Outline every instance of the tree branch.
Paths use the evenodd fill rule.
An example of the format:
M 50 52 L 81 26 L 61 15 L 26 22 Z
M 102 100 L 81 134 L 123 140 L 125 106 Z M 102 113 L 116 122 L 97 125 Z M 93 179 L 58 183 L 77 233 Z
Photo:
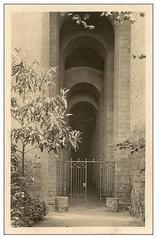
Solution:
M 22 155 L 22 151 L 18 150 L 16 150 L 16 152 L 20 152 Z

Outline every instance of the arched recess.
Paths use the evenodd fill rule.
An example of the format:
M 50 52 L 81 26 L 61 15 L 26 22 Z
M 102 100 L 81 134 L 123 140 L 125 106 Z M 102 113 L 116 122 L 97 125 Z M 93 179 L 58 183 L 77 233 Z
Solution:
M 102 108 L 103 98 L 104 80 L 105 64 L 106 52 L 103 46 L 98 40 L 93 37 L 82 36 L 76 39 L 72 39 L 64 50 L 62 54 L 62 60 L 61 58 L 62 64 L 62 77 L 59 78 L 62 79 L 62 84 L 61 82 L 62 87 L 70 89 L 68 97 L 68 105 L 70 105 L 72 101 L 75 97 L 75 101 L 79 102 L 81 100 L 85 100 L 85 97 L 87 102 L 92 102 L 97 109 L 97 125 L 95 131 L 95 136 L 97 141 L 99 141 L 99 147 L 98 144 L 95 148 L 95 152 L 94 156 L 97 160 L 103 153 L 102 141 L 101 132 L 101 127 L 103 123 L 103 120 L 100 108 Z
M 68 95 L 68 101 L 70 101 L 70 99 L 74 96 L 78 96 L 79 98 L 79 95 L 89 95 L 95 99 L 97 103 L 99 101 L 100 93 L 100 91 L 93 85 L 89 83 L 85 82 L 80 82 L 76 84 L 71 87 Z
M 103 59 L 97 50 L 94 49 L 89 46 L 87 47 L 83 46 L 79 46 L 78 48 L 72 50 L 72 52 L 67 57 L 65 64 L 65 70 L 69 69 L 69 68 L 85 66 L 87 67 L 91 67 L 100 70 L 104 71 L 104 63 Z
M 95 12 L 90 12 L 90 24 L 94 24 L 95 28 L 94 30 L 84 29 L 81 25 L 77 25 L 70 17 L 63 17 L 63 20 L 60 26 L 60 34 L 59 38 L 60 42 L 60 58 L 59 69 L 60 88 L 66 88 L 70 89 L 74 86 L 79 83 L 88 83 L 94 86 L 100 93 L 98 105 L 98 113 L 100 120 L 100 136 L 99 140 L 100 142 L 99 157 L 103 157 L 104 160 L 108 160 L 112 159 L 112 149 L 107 146 L 112 142 L 113 131 L 112 133 L 113 123 L 113 113 L 112 108 L 113 108 L 114 68 L 114 29 L 112 24 L 106 17 L 100 18 L 100 14 Z
M 71 103 L 72 99 L 78 102 L 85 99 L 89 102 L 94 104 L 98 110 L 97 113 L 97 125 L 95 131 L 95 136 L 98 142 L 99 140 L 99 150 L 98 148 L 98 144 L 95 148 L 95 152 L 94 156 L 97 160 L 102 154 L 103 148 L 101 147 L 102 143 L 101 135 L 101 126 L 103 121 L 102 116 L 100 109 L 102 107 L 102 103 L 104 83 L 104 78 L 105 64 L 106 52 L 103 46 L 95 37 L 82 36 L 75 39 L 72 39 L 69 43 L 65 48 L 63 52 L 62 59 L 62 67 L 63 77 L 61 77 L 63 80 L 63 84 L 62 82 L 63 87 L 70 89 L 68 100 L 68 105 L 72 104 Z
M 75 95 L 69 100 L 68 105 L 68 110 L 70 113 L 70 109 L 76 104 L 80 102 L 86 102 L 92 104 L 94 108 L 95 108 L 97 112 L 99 111 L 99 107 L 98 103 L 92 96 L 84 94 L 80 94 L 78 98 L 77 94 L 75 97 Z
M 76 37 L 77 36 L 75 36 L 67 41 L 63 45 L 64 54 L 63 55 L 64 61 L 66 61 L 68 56 L 74 51 L 77 51 L 75 50 L 85 48 L 90 49 L 94 52 L 95 50 L 99 54 L 99 58 L 101 56 L 104 60 L 107 54 L 105 45 L 100 39 L 95 36 L 91 36 L 90 34 L 81 34 Z M 95 55 L 95 54 L 96 53 L 92 54 Z
M 76 84 L 70 89 L 68 97 L 68 112 L 73 114 L 69 118 L 69 124 L 70 124 L 72 128 L 79 130 L 82 132 L 82 141 L 80 145 L 80 148 L 77 153 L 73 152 L 72 156 L 75 160 L 79 158 L 83 160 L 88 157 L 88 160 L 92 160 L 93 156 L 97 161 L 98 159 L 98 140 L 100 137 L 100 130 L 99 132 L 100 124 L 99 104 L 100 98 L 100 93 L 96 87 L 88 83 L 84 82 L 85 83 L 78 83 Z M 89 149 L 92 144 L 93 150 L 93 151 L 90 149 L 90 153 L 85 152 L 82 148 L 86 145 L 85 149 L 88 149 L 88 143 L 89 145 Z M 89 142 L 89 138 L 91 141 L 91 138 L 94 140 Z M 93 136 L 91 137 L 91 132 Z M 93 112 L 93 115 L 90 113 Z
M 70 89 L 76 84 L 80 82 L 86 82 L 91 84 L 97 88 L 101 92 L 99 108 L 100 120 L 101 121 L 100 126 L 101 127 L 100 131 L 107 131 L 107 125 L 103 123 L 104 117 L 108 118 L 107 113 L 103 112 L 107 110 L 107 103 L 111 108 L 112 106 L 113 95 L 112 97 L 113 91 L 112 81 L 113 79 L 113 57 L 114 39 L 114 35 L 112 27 L 106 28 L 107 32 L 106 36 L 97 30 L 95 31 L 89 31 L 82 29 L 78 29 L 75 24 L 76 29 L 71 29 L 70 24 L 68 29 L 66 25 L 66 34 L 64 28 L 64 22 L 62 25 L 60 36 L 60 87 L 64 87 Z M 106 145 L 104 146 L 103 144 L 106 140 L 107 134 L 103 133 L 100 137 L 100 144 L 99 157 L 105 157 L 105 153 L 104 153 Z M 80 61 L 83 56 L 80 52 L 84 52 L 84 57 L 87 57 L 86 61 Z M 100 62 L 99 68 L 94 62 Z M 109 98 L 110 96 L 110 100 L 104 101 L 104 98 Z M 110 124 L 112 124 L 112 120 L 110 120 Z M 90 50 L 90 57 L 88 54 Z M 74 31 L 77 29 L 77 33 Z
M 93 12 L 95 13 L 90 12 L 90 21 L 86 21 L 90 24 L 92 24 L 96 27 L 92 30 L 88 29 L 86 29 L 81 25 L 76 24 L 76 22 L 71 19 L 72 18 L 67 16 L 62 18 L 62 22 L 60 26 L 60 47 L 63 49 L 65 49 L 70 41 L 73 40 L 82 36 L 85 36 L 92 37 L 98 40 L 106 49 L 109 47 L 114 46 L 114 29 L 112 24 L 107 17 L 105 17 L 101 18 L 99 12 Z M 83 13 L 78 13 L 81 14 Z
M 71 154 L 71 158 L 75 161 L 79 159 L 84 161 L 87 157 L 88 160 L 93 160 L 91 159 L 95 157 L 96 151 L 95 153 L 96 145 L 96 138 L 95 140 L 96 134 L 97 112 L 96 108 L 90 103 L 86 101 L 80 101 L 76 103 L 70 108 L 70 113 L 72 114 L 69 119 L 69 123 L 71 127 L 76 129 L 80 131 L 82 134 L 82 141 L 77 152 L 76 152 L 72 150 Z
M 105 49 L 102 43 L 94 37 L 83 35 L 81 36 L 70 39 L 67 43 L 68 44 L 61 44 L 60 59 L 60 72 L 59 70 L 60 78 L 60 88 L 65 87 L 70 87 L 65 84 L 68 84 L 66 79 L 64 78 L 69 78 L 71 77 L 71 72 L 73 71 L 75 75 L 75 78 L 79 78 L 77 77 L 81 72 L 83 75 L 83 72 L 89 75 L 90 73 L 90 78 L 93 78 L 95 73 L 96 74 L 99 81 L 100 82 L 100 77 L 102 82 L 100 83 L 99 84 L 103 83 L 102 76 L 104 80 L 105 74 L 105 63 L 107 60 L 107 54 Z M 87 78 L 85 75 L 81 77 L 80 78 L 80 79 L 75 80 L 75 84 L 76 83 L 80 81 L 83 81 L 82 78 Z M 70 78 L 69 82 L 72 80 Z M 69 74 L 70 71 L 70 76 Z
M 95 153 L 91 155 L 89 161 L 93 155 L 97 161 L 102 153 L 103 148 L 101 147 L 102 143 L 101 134 L 100 136 L 101 129 L 101 125 L 103 120 L 100 108 L 102 104 L 103 91 L 104 71 L 104 57 L 100 55 L 98 50 L 91 50 L 90 54 L 90 58 L 89 58 L 84 61 L 80 58 L 84 57 L 82 56 L 86 57 L 89 52 L 89 48 L 85 45 L 83 49 L 84 55 L 82 53 L 78 56 L 77 53 L 79 48 L 73 49 L 71 53 L 68 54 L 64 64 L 64 75 L 63 86 L 70 89 L 68 96 L 68 105 L 70 106 L 72 101 L 80 102 L 81 101 L 87 102 L 93 104 L 97 110 L 97 125 L 95 125 L 95 141 L 98 142 L 99 140 L 99 146 L 95 144 Z M 75 61 L 69 61 L 72 53 L 73 58 L 76 52 L 76 57 Z M 97 62 L 101 63 L 98 70 Z M 82 154 L 82 159 L 85 158 Z M 84 138 L 86 138 L 85 135 L 84 133 Z
M 106 20 L 106 22 L 99 24 L 99 19 L 96 15 L 95 22 L 97 26 L 93 31 L 84 29 L 67 19 L 62 23 L 60 31 L 60 44 L 59 69 L 60 88 L 66 88 L 70 89 L 68 97 L 68 103 L 69 111 L 73 114 L 69 118 L 70 125 L 77 129 L 77 123 L 81 122 L 79 115 L 80 114 L 84 123 L 91 118 L 95 126 L 86 132 L 87 138 L 95 138 L 95 142 L 93 146 L 94 151 L 89 154 L 82 149 L 83 155 L 78 153 L 71 157 L 76 158 L 81 157 L 82 161 L 86 156 L 90 158 L 95 157 L 96 160 L 102 159 L 107 161 L 112 160 L 112 148 L 108 146 L 112 142 L 113 114 L 112 110 L 113 106 L 113 98 L 114 58 L 114 33 L 113 28 L 110 22 Z M 63 158 L 70 159 L 71 155 L 63 155 Z M 94 132 L 94 137 L 89 134 Z M 72 121 L 75 117 L 76 123 Z M 90 144 L 86 138 L 87 141 L 90 149 Z M 88 118 L 83 119 L 84 115 Z M 74 116 L 78 114 L 78 116 Z

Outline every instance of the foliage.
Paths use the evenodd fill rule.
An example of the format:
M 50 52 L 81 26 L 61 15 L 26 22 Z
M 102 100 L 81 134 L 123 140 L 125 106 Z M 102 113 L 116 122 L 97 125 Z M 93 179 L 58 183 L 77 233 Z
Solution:
M 130 21 L 128 22 L 134 23 L 136 20 L 133 14 L 133 12 L 127 11 L 105 11 L 101 12 L 97 12 L 96 14 L 101 18 L 107 17 L 110 21 L 117 25 L 121 24 L 125 21 Z M 76 24 L 81 25 L 86 29 L 90 29 L 91 30 L 95 29 L 96 26 L 93 24 L 91 24 L 92 14 L 91 12 L 70 12 L 66 15 L 72 18 L 72 20 L 76 22 Z M 137 14 L 141 17 L 144 17 L 145 15 L 144 13 L 140 12 Z
M 18 146 L 17 151 L 22 161 L 22 174 L 24 174 L 24 165 L 25 155 L 33 149 L 38 148 L 42 151 L 46 148 L 48 149 L 48 152 L 53 151 L 56 153 L 63 148 L 73 147 L 76 151 L 77 147 L 79 141 L 80 143 L 80 131 L 72 130 L 70 126 L 69 127 L 65 118 L 69 116 L 66 114 L 67 108 L 67 103 L 66 98 L 68 91 L 62 89 L 58 95 L 51 97 L 44 95 L 48 95 L 50 90 L 54 85 L 53 80 L 55 76 L 56 68 L 51 68 L 48 70 L 40 73 L 37 71 L 39 64 L 35 61 L 32 65 L 28 65 L 19 58 L 13 55 L 12 66 L 12 89 L 11 108 L 11 112 L 12 118 L 18 123 L 18 127 L 12 129 L 11 134 L 12 147 Z
M 146 55 L 142 54 L 138 56 L 133 54 L 133 55 L 130 56 L 134 59 L 139 59 L 140 60 L 146 58 Z
M 20 52 L 16 49 L 16 51 L 12 56 L 11 76 L 12 76 L 11 88 L 12 92 L 11 103 L 11 114 L 15 126 L 11 131 L 11 223 L 13 227 L 18 227 L 31 226 L 35 221 L 39 220 L 46 215 L 47 211 L 45 203 L 40 201 L 39 199 L 33 199 L 28 192 L 28 186 L 33 180 L 29 163 L 31 160 L 26 162 L 26 155 L 31 151 L 35 149 L 40 149 L 41 153 L 46 148 L 48 152 L 53 151 L 56 153 L 63 148 L 67 148 L 72 147 L 76 150 L 78 146 L 78 142 L 80 141 L 80 132 L 72 129 L 67 123 L 66 118 L 69 114 L 66 114 L 67 108 L 67 104 L 66 97 L 69 90 L 61 90 L 59 95 L 51 97 L 49 95 L 52 87 L 55 87 L 53 81 L 56 72 L 56 68 L 51 68 L 46 71 L 39 71 L 39 64 L 35 61 L 30 65 L 26 64 L 17 52 Z
M 126 149 L 130 150 L 131 153 L 137 152 L 141 149 L 145 148 L 145 139 L 143 138 L 140 139 L 134 142 L 132 142 L 129 140 L 128 139 L 124 141 L 119 143 L 113 144 L 112 145 L 114 148 L 114 150 L 126 150 Z
M 31 176 L 29 175 L 21 176 L 21 169 L 20 162 L 16 154 L 16 153 L 17 152 L 12 149 L 11 160 L 11 225 L 14 227 L 20 227 L 31 226 L 35 221 L 39 220 L 44 216 L 46 215 L 47 211 L 47 209 L 45 203 L 40 201 L 39 199 L 32 199 L 30 195 L 27 193 L 26 186 L 30 181 L 31 180 Z

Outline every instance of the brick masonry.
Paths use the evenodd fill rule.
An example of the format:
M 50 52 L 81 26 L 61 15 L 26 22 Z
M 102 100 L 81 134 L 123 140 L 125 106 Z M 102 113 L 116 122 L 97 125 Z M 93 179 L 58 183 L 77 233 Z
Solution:
M 113 131 L 114 137 L 114 142 L 122 142 L 130 137 L 130 106 L 129 108 L 130 102 L 130 33 L 131 35 L 130 23 L 126 23 L 115 27 L 115 58 L 114 67 L 115 71 L 114 76 L 114 103 L 113 107 L 114 117 L 114 122 L 113 126 L 114 132 Z M 123 151 L 119 152 L 115 151 L 114 154 L 114 159 L 116 163 L 115 174 L 115 197 L 118 197 L 122 201 L 126 201 L 130 199 L 130 186 L 129 163 L 129 152 Z

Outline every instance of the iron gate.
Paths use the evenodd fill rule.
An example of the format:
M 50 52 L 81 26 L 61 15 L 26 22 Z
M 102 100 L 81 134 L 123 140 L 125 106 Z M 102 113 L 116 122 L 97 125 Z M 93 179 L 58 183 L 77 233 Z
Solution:
M 86 198 L 87 194 L 87 170 L 88 162 L 86 161 L 81 161 L 77 160 L 79 161 L 71 161 L 66 163 L 68 163 L 70 167 L 69 168 L 69 195 L 71 199 L 73 197 Z
M 93 173 L 93 177 L 95 177 L 95 180 L 97 191 L 99 194 L 100 200 L 104 197 L 108 197 L 112 196 L 114 189 L 114 181 L 115 163 L 111 161 L 95 160 L 88 160 L 80 161 L 79 159 L 75 161 L 71 159 L 70 161 L 66 161 L 65 163 L 60 163 L 57 171 L 58 173 L 57 180 L 58 184 L 57 189 L 58 187 L 58 195 L 69 195 L 70 198 L 80 198 L 85 199 L 87 198 L 88 186 L 88 171 L 89 165 L 93 164 L 93 168 L 94 172 Z

